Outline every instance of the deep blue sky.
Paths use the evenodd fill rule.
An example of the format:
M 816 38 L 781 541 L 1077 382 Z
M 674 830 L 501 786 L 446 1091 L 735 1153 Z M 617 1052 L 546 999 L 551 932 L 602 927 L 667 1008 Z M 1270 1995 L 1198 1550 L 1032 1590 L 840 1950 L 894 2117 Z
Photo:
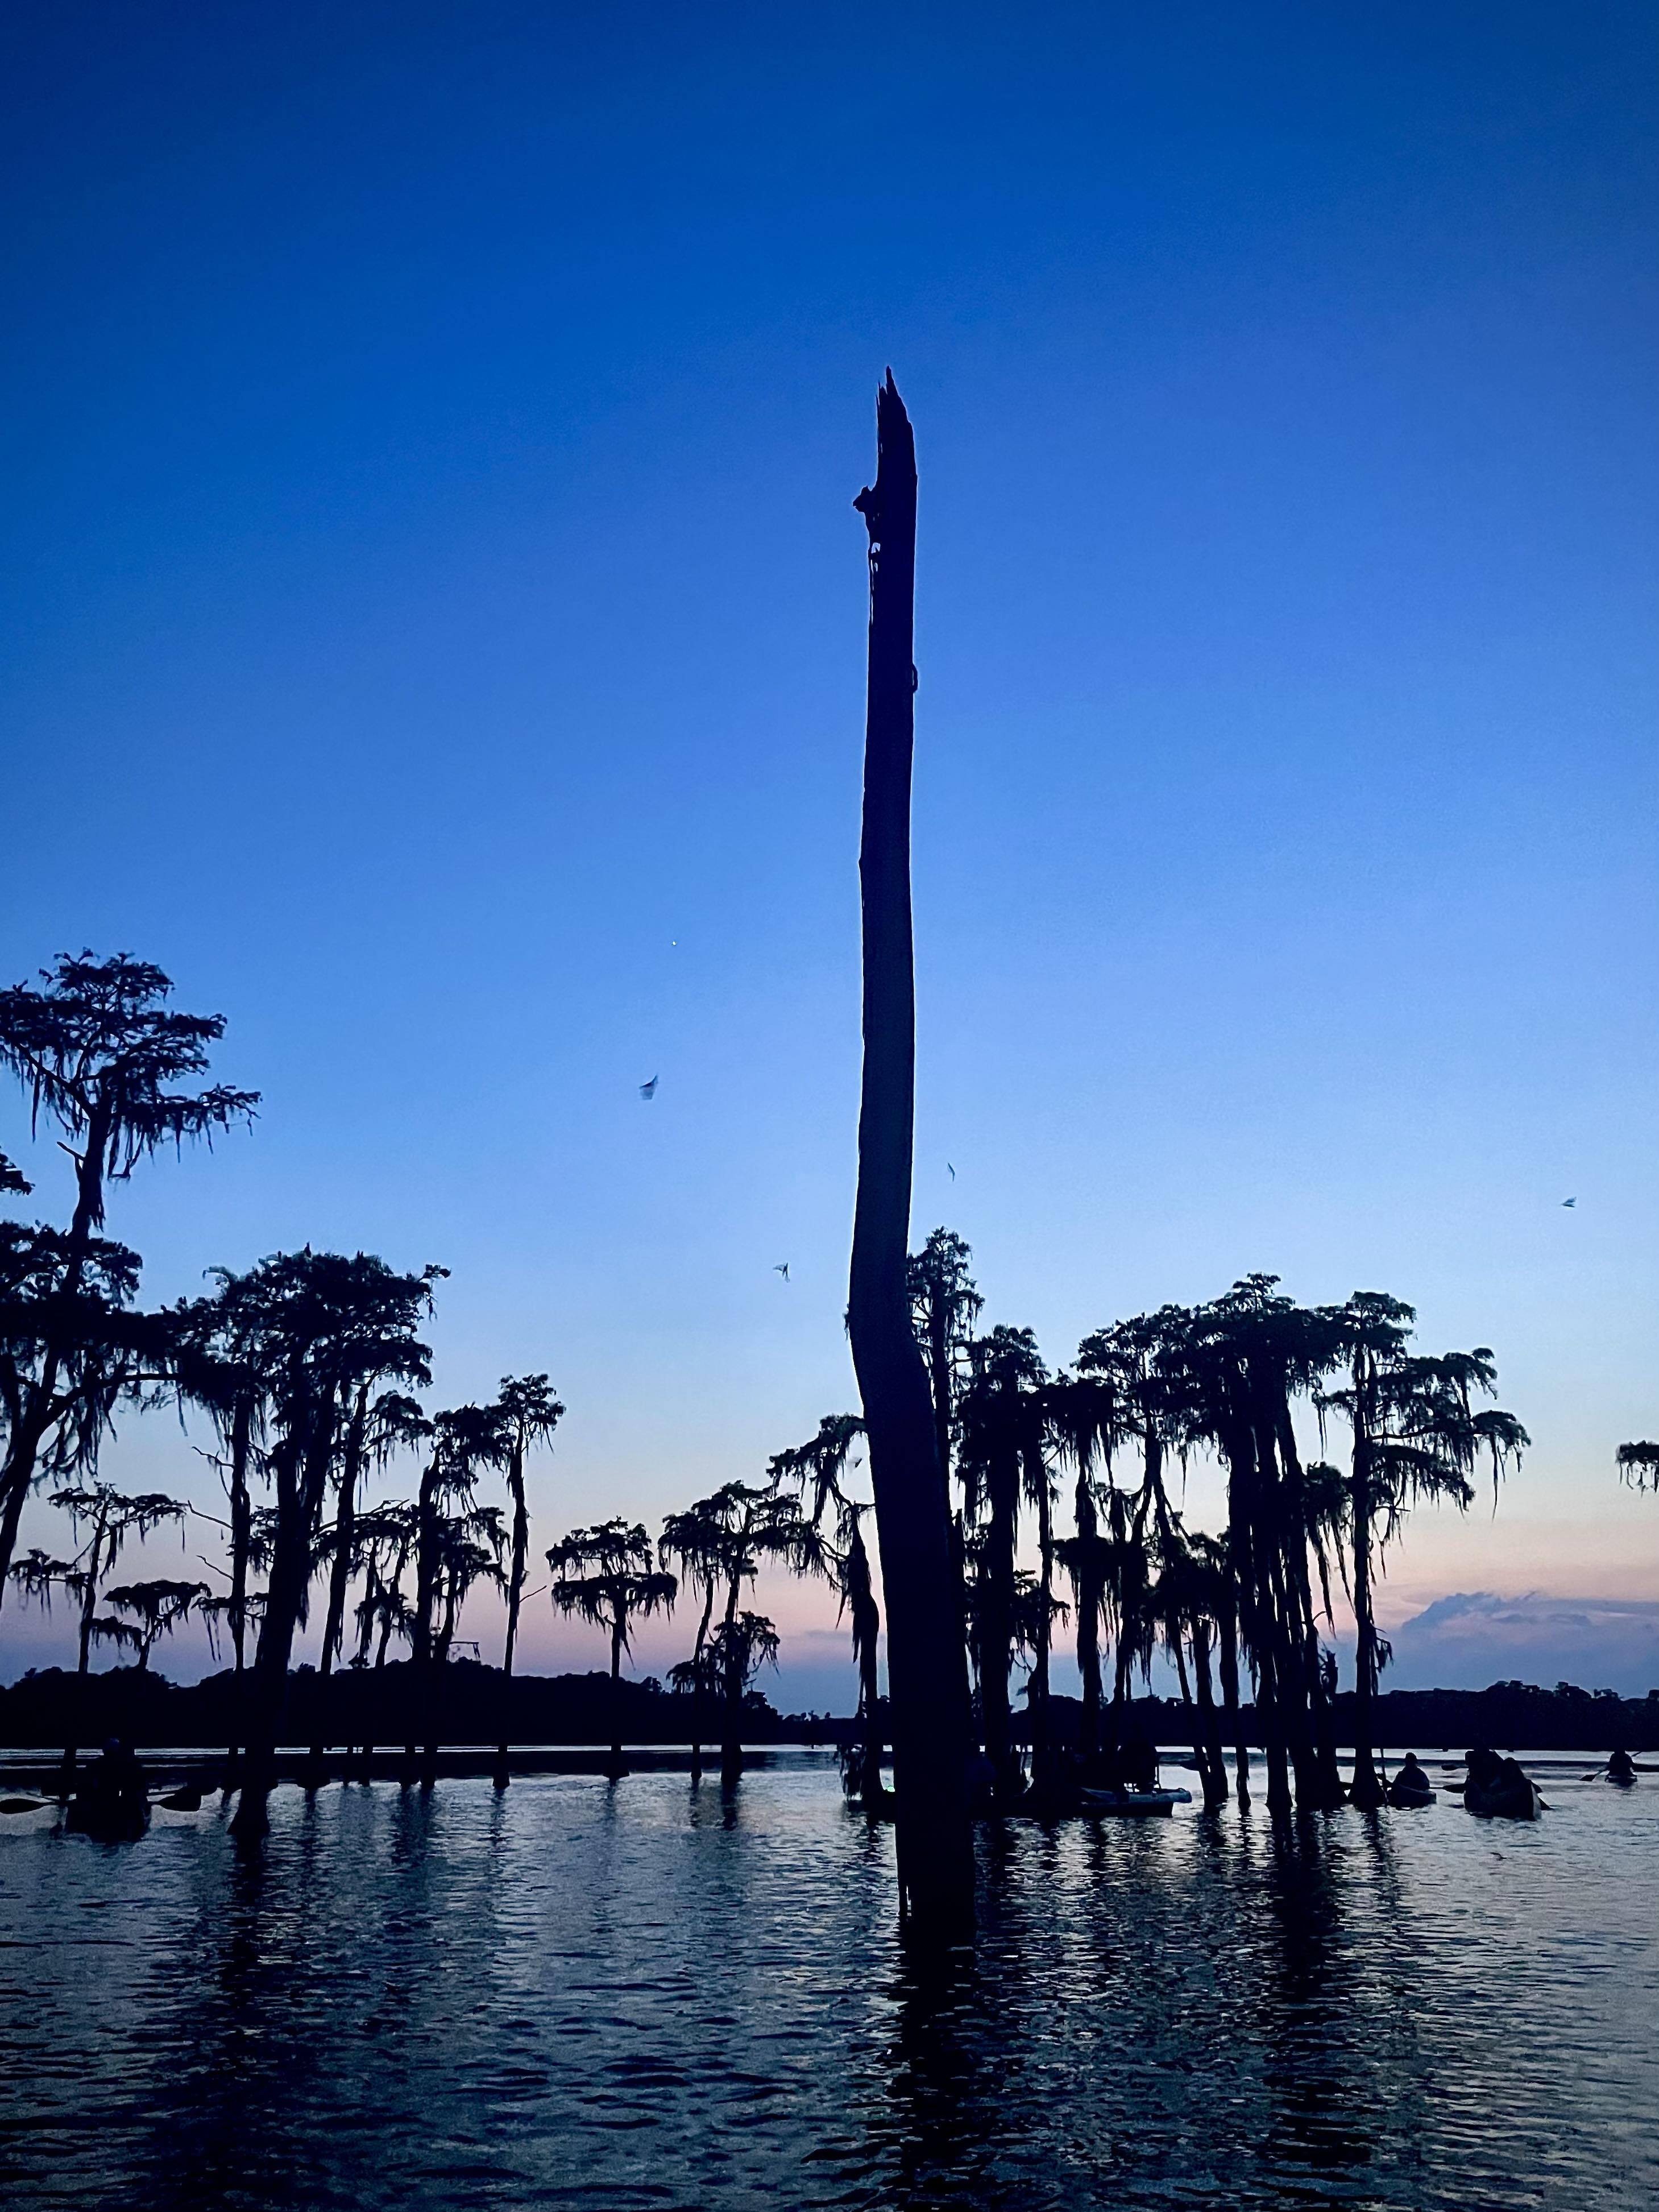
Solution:
M 1659 20 L 1648 7 L 574 9 L 404 4 L 13 9 L 2 32 L 4 296 L 5 964 L 20 975 L 63 945 L 131 948 L 231 1021 L 221 1068 L 266 1094 L 254 1137 L 143 1172 L 115 1210 L 158 1296 L 303 1240 L 451 1267 L 434 1336 L 446 1395 L 546 1366 L 571 1407 L 540 1501 L 547 1523 L 664 1507 L 763 1460 L 854 1396 L 841 1329 L 857 1080 L 856 842 L 865 584 L 856 492 L 872 466 L 872 389 L 890 362 L 916 416 L 922 473 L 916 851 L 921 1045 L 916 1229 L 948 1217 L 973 1239 L 992 1318 L 1032 1322 L 1055 1360 L 1105 1319 L 1267 1267 L 1310 1299 L 1382 1286 L 1417 1301 L 1431 1344 L 1488 1342 L 1537 1447 L 1498 1519 L 1413 1536 L 1395 1571 L 1402 1608 L 1457 1589 L 1651 1596 L 1656 1517 L 1613 1485 L 1613 1444 L 1659 1426 L 1655 1251 L 1656 137 Z M 165 1422 L 131 1449 L 159 1479 L 193 1479 Z

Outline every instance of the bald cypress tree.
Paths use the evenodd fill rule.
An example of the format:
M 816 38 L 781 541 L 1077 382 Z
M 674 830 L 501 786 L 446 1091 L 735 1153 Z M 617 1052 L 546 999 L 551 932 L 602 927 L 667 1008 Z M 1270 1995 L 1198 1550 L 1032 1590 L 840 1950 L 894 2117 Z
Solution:
M 32 1121 L 52 1124 L 75 1170 L 76 1199 L 69 1229 L 55 1245 L 55 1273 L 43 1304 L 39 1357 L 7 1410 L 5 1449 L 0 1465 L 0 1589 L 10 1565 L 22 1508 L 34 1481 L 52 1460 L 56 1434 L 85 1413 L 84 1393 L 64 1386 L 66 1372 L 89 1353 L 86 1313 L 101 1255 L 117 1249 L 100 1242 L 108 1185 L 163 1146 L 204 1138 L 252 1115 L 259 1094 L 216 1085 L 200 1091 L 174 1087 L 207 1071 L 209 1048 L 222 1036 L 223 1018 L 184 1014 L 168 1006 L 172 981 L 160 969 L 121 953 L 105 959 L 64 954 L 40 976 L 41 989 L 24 983 L 0 992 L 0 1064 L 17 1076 L 29 1097 Z M 27 1188 L 9 1162 L 0 1188 Z M 82 1451 L 76 1471 L 90 1474 L 94 1455 Z

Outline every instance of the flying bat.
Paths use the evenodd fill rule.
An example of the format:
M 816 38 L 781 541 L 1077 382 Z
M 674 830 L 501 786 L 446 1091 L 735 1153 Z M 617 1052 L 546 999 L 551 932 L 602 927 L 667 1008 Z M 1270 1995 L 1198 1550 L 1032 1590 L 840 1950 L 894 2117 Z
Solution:
M 775 1263 L 772 1271 L 779 1273 L 786 1282 L 790 1280 L 789 1263 Z
M 1571 1208 L 1576 1207 L 1576 1197 L 1571 1197 L 1561 1202 L 1564 1207 Z
M 947 1161 L 947 1170 L 952 1180 L 956 1180 L 956 1172 L 952 1164 Z
M 653 1098 L 658 1086 L 659 1077 L 654 1075 L 649 1080 L 638 1085 L 641 1099 L 648 1102 Z

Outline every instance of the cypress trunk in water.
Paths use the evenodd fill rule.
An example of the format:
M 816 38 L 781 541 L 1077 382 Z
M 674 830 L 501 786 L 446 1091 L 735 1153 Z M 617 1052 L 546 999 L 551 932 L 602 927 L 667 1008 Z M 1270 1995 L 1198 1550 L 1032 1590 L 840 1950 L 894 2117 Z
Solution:
M 914 725 L 913 622 L 916 479 L 912 428 L 890 373 L 878 398 L 877 482 L 854 501 L 869 528 L 871 583 L 866 727 L 860 870 L 863 936 L 863 1058 L 857 1191 L 849 1285 L 848 1334 L 864 1407 L 884 1590 L 900 1894 L 910 1926 L 921 1936 L 947 1942 L 969 1936 L 973 1923 L 973 1858 L 968 1804 L 969 1709 L 961 1584 L 953 1561 L 949 1503 L 926 1368 L 913 1331 L 907 1276 L 914 1126 L 915 1012 L 909 842 Z

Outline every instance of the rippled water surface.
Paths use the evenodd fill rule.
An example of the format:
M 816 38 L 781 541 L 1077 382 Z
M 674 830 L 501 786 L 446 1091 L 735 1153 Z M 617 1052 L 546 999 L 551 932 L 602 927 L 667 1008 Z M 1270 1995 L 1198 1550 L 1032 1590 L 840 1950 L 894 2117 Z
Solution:
M 44 1832 L 0 1835 L 0 2052 L 7 2203 L 119 2207 L 1054 2207 L 1121 2206 L 1638 2207 L 1659 2198 L 1659 1790 L 1551 1784 L 1554 1811 L 1534 1828 L 1474 1820 L 1454 1800 L 1418 1814 L 1338 1814 L 1276 1838 L 1261 1816 L 982 1830 L 981 1940 L 974 1963 L 925 1982 L 908 1977 L 895 1937 L 890 1837 L 844 1810 L 834 1771 L 806 1756 L 744 1780 L 732 1803 L 678 1775 L 522 1779 L 501 1798 L 484 1782 L 277 1793 L 273 1835 L 258 1857 L 240 1856 L 217 1813 L 167 1822 L 131 1847 Z

